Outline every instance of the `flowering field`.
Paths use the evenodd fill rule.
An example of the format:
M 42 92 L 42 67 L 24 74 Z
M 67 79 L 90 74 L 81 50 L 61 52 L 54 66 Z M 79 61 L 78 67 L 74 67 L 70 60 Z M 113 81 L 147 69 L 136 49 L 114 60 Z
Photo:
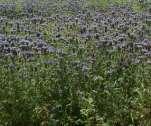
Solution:
M 0 0 L 0 126 L 151 126 L 151 4 L 150 0 L 134 0 L 130 1 L 126 0 Z

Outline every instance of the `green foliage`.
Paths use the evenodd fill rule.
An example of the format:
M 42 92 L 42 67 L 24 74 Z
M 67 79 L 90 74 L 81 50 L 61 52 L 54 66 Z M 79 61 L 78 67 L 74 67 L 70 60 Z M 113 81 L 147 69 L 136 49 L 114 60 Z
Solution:
M 86 56 L 92 53 L 90 49 L 95 47 L 90 42 L 88 48 L 79 48 L 78 43 L 73 41 L 69 47 L 67 54 L 62 55 L 58 54 L 38 57 L 35 62 L 26 62 L 23 60 L 15 59 L 15 67 L 11 66 L 12 62 L 9 58 L 1 60 L 0 72 L 0 81 L 1 85 L 0 92 L 0 102 L 1 106 L 0 117 L 0 123 L 5 126 L 6 125 L 12 126 L 23 125 L 21 126 L 27 125 L 31 126 L 36 125 L 68 125 L 89 125 L 87 126 L 96 125 L 102 125 L 106 126 L 119 125 L 123 126 L 128 125 L 135 125 L 139 124 L 149 126 L 150 124 L 150 110 L 151 102 L 150 96 L 151 92 L 150 87 L 151 77 L 151 70 L 149 65 L 142 64 L 138 65 L 129 64 L 129 66 L 127 67 L 118 66 L 120 61 L 126 54 L 122 52 L 116 52 L 110 55 L 104 50 L 95 50 L 96 56 L 96 61 L 93 65 L 89 64 L 88 68 L 83 71 L 84 68 L 80 65 L 85 59 Z M 58 63 L 54 64 L 43 64 L 43 60 L 55 58 Z M 72 48 L 77 50 L 74 56 L 71 54 Z M 74 60 L 78 60 L 74 63 L 79 63 L 79 66 L 73 66 Z M 109 72 L 111 67 L 113 72 Z M 11 65 L 4 65 L 9 64 Z
M 129 63 L 130 55 L 125 51 L 120 50 L 110 53 L 106 48 L 100 49 L 96 48 L 95 42 L 89 41 L 85 43 L 79 40 L 71 40 L 69 43 L 61 42 L 56 41 L 52 44 L 57 47 L 64 47 L 64 53 L 37 55 L 34 61 L 29 62 L 20 57 L 4 57 L 0 55 L 0 126 L 151 126 L 151 121 L 150 119 L 151 115 L 151 69 L 150 64 L 141 63 L 137 64 Z M 125 0 L 91 0 L 89 5 L 106 8 L 110 3 L 119 4 L 124 4 Z M 40 30 L 44 35 L 44 39 L 51 43 L 51 30 L 54 24 L 49 22 L 46 26 L 41 26 Z M 140 11 L 142 8 L 138 2 L 133 2 L 132 6 L 136 11 Z M 17 7 L 14 13 L 20 14 L 21 9 L 21 4 L 17 4 Z M 9 33 L 9 26 L 7 26 L 4 31 Z M 63 32 L 66 34 L 67 30 Z

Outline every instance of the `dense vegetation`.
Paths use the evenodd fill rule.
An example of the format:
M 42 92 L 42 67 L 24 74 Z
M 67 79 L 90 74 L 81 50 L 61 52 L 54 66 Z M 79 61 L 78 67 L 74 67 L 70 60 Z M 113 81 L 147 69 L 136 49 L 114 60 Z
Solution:
M 151 126 L 151 10 L 150 1 L 145 1 L 107 0 L 13 0 L 0 0 L 0 90 L 0 126 Z

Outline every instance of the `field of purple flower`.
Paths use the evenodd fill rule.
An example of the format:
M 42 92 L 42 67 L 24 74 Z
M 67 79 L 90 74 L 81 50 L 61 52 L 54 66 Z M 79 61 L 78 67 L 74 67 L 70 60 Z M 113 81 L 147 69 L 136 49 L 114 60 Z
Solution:
M 121 0 L 60 0 L 21 0 L 11 1 L 0 0 L 0 126 L 151 126 L 151 5 L 150 1 L 144 0 L 130 2 L 126 2 Z

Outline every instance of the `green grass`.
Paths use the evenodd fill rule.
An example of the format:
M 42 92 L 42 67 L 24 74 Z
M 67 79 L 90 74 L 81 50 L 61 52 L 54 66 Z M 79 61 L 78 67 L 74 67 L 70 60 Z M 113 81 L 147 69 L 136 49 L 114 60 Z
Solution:
M 149 1 L 145 1 L 147 2 L 143 4 L 142 2 L 142 4 L 135 0 L 130 1 L 128 0 L 88 0 L 88 5 L 94 7 L 98 7 L 102 9 L 104 9 L 110 6 L 110 4 L 115 5 L 126 5 L 126 4 L 130 5 L 133 9 L 134 11 L 138 12 L 142 11 L 145 7 L 146 5 L 147 7 L 150 3 Z M 22 6 L 22 2 L 24 2 L 24 0 L 0 0 L 0 3 L 16 3 L 17 6 L 16 9 L 17 12 L 21 11 Z M 42 2 L 44 2 L 43 0 Z
M 139 12 L 143 10 L 145 6 L 146 4 L 147 6 L 147 2 L 143 4 L 142 4 L 135 0 L 130 1 L 128 0 L 87 0 L 89 1 L 89 5 L 94 7 L 98 7 L 102 9 L 105 9 L 111 5 L 111 4 L 116 6 L 119 5 L 123 5 L 121 6 L 126 5 L 130 5 L 134 11 Z

